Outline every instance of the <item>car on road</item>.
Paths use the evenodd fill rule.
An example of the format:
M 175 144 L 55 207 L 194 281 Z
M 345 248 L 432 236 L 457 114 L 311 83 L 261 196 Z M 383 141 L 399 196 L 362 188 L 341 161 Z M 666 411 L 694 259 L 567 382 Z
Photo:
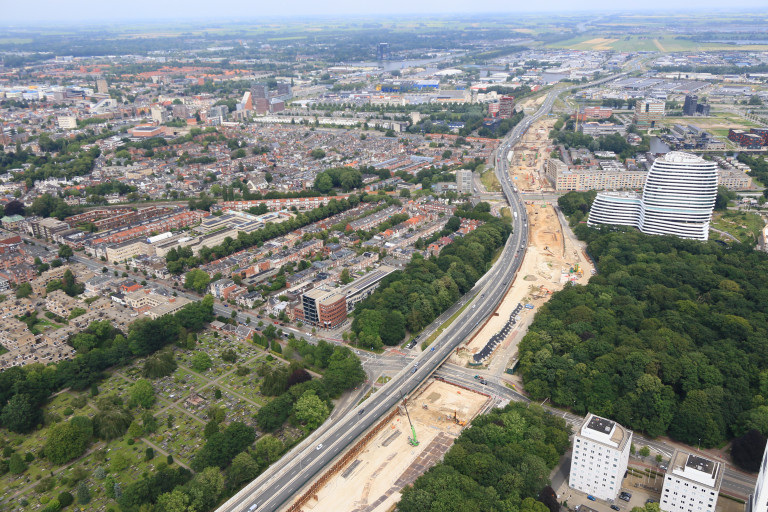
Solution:
M 316 450 L 318 450 L 318 451 L 322 449 L 323 448 L 323 444 L 322 443 L 318 445 L 317 444 Z
M 616 511 L 618 511 L 621 509 L 616 505 L 611 505 L 610 508 Z
M 588 494 L 587 499 L 591 501 L 596 501 L 596 498 L 594 496 L 590 495 L 589 496 Z
M 360 415 L 364 414 L 365 410 L 366 409 L 361 409 L 358 413 L 358 415 Z
M 250 512 L 252 512 L 256 510 L 258 506 L 257 504 L 253 504 L 248 510 Z

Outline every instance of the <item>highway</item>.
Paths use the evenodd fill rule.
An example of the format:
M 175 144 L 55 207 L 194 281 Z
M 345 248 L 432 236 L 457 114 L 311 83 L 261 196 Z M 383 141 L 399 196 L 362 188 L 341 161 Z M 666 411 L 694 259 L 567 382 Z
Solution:
M 470 297 L 474 297 L 473 303 L 443 333 L 428 350 L 419 355 L 365 402 L 332 424 L 325 423 L 312 435 L 220 507 L 217 512 L 273 512 L 281 507 L 370 428 L 441 366 L 453 350 L 468 338 L 471 334 L 498 306 L 523 258 L 528 242 L 527 216 L 524 205 L 510 179 L 507 170 L 507 153 L 535 121 L 548 113 L 562 88 L 553 88 L 537 112 L 522 120 L 496 151 L 496 172 L 512 211 L 519 214 L 513 217 L 513 232 L 506 244 L 502 255 L 494 266 L 452 310 L 461 306 Z M 739 494 L 747 493 L 754 480 L 744 474 L 727 469 L 723 486 Z M 524 397 L 498 383 L 490 383 L 481 389 L 494 396 L 494 403 L 500 404 L 507 400 L 528 400 Z M 478 383 L 464 370 L 447 366 L 438 375 L 447 374 L 445 378 L 478 387 Z M 671 455 L 672 448 L 668 445 L 636 436 L 636 444 L 646 445 Z M 573 414 L 551 409 L 554 414 L 562 414 L 573 426 L 580 426 L 583 418 Z M 446 317 L 445 313 L 424 332 L 432 332 Z M 604 82 L 615 76 L 598 81 Z
M 523 258 L 528 241 L 527 217 L 524 205 L 513 186 L 506 170 L 506 153 L 521 137 L 532 123 L 549 112 L 554 101 L 562 89 L 556 88 L 551 90 L 537 112 L 524 118 L 498 148 L 496 172 L 512 211 L 518 213 L 513 218 L 513 232 L 508 239 L 501 256 L 490 270 L 459 303 L 465 303 L 468 297 L 474 297 L 473 303 L 452 323 L 432 345 L 365 402 L 332 425 L 323 425 L 312 435 L 219 508 L 218 512 L 274 512 L 287 501 L 367 430 L 374 425 L 404 397 L 408 395 L 430 376 L 449 356 L 498 306 Z M 425 331 L 431 333 L 446 315 L 442 316 Z

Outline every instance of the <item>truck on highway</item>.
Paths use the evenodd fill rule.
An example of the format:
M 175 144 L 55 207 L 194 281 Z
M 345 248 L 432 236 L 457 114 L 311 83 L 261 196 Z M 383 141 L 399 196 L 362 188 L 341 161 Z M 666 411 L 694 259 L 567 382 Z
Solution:
M 517 211 L 514 211 L 513 214 L 515 220 L 517 220 L 518 216 L 518 215 Z

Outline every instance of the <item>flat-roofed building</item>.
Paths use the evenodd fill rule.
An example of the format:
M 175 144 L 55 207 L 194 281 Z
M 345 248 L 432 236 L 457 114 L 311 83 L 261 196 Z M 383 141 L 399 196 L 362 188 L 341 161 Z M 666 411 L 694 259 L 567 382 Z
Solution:
M 635 111 L 634 120 L 637 125 L 654 127 L 657 123 L 663 119 L 665 114 L 665 101 L 648 98 L 644 99 L 638 100 L 635 107 Z
M 165 301 L 147 311 L 146 313 L 150 318 L 155 319 L 170 314 L 174 314 L 193 301 L 182 297 L 175 297 L 165 298 Z
M 382 280 L 390 274 L 396 271 L 396 268 L 386 265 L 382 265 L 378 268 L 373 270 L 365 275 L 342 288 L 341 291 L 346 297 L 348 310 L 353 310 L 359 302 L 371 295 L 380 284 Z
M 461 169 L 456 172 L 456 181 L 459 194 L 471 194 L 473 190 L 473 174 L 472 170 L 468 169 Z
M 677 449 L 673 455 L 666 474 L 659 504 L 661 509 L 666 512 L 714 512 L 724 472 L 724 464 L 683 450 Z
M 67 223 L 52 217 L 50 218 L 46 218 L 34 220 L 29 223 L 33 235 L 39 237 L 51 240 L 56 233 L 70 229 L 70 227 Z
M 621 487 L 623 476 L 627 469 L 633 432 L 615 422 L 590 413 L 585 419 L 579 431 L 574 435 L 572 459 L 569 481 L 569 486 L 603 500 L 615 500 Z
M 305 293 L 302 298 L 303 314 L 304 322 L 310 325 L 325 328 L 334 328 L 342 324 L 347 319 L 347 304 L 345 295 L 336 290 L 328 290 L 321 288 L 315 288 Z
M 45 307 L 46 310 L 62 318 L 67 319 L 75 308 L 80 307 L 84 309 L 85 305 L 81 303 L 61 290 L 55 290 L 46 296 Z
M 612 160 L 600 161 L 600 169 L 591 168 L 581 169 L 571 169 L 564 163 L 557 159 L 550 158 L 547 163 L 546 175 L 557 191 L 619 190 L 633 190 L 642 188 L 646 182 L 647 171 L 626 169 L 620 162 Z
M 138 238 L 117 243 L 106 248 L 106 256 L 108 261 L 113 262 L 121 262 L 139 255 L 155 255 L 154 247 L 148 243 L 146 238 Z

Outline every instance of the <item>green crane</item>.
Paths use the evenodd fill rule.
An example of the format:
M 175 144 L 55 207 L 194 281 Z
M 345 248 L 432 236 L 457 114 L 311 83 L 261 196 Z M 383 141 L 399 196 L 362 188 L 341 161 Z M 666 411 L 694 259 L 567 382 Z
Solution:
M 409 443 L 414 447 L 420 444 L 417 438 L 415 428 L 412 423 L 407 409 L 407 401 L 403 398 L 403 403 L 410 427 L 411 427 L 412 435 L 409 439 Z M 401 397 L 402 399 L 402 392 Z

